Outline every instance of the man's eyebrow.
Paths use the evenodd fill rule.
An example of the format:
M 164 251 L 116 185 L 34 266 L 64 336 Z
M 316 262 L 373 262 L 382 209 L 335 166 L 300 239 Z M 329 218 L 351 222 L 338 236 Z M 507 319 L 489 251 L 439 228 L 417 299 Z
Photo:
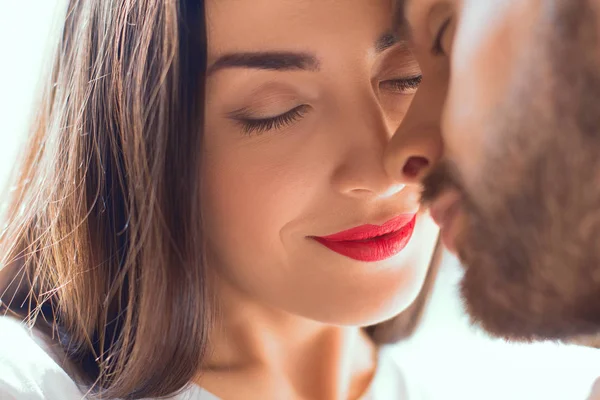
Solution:
M 226 54 L 220 57 L 211 65 L 207 69 L 207 76 L 219 70 L 230 68 L 243 68 L 282 71 L 300 70 L 311 71 L 318 71 L 320 67 L 319 60 L 313 55 L 308 53 L 298 52 L 274 51 L 276 52 L 252 52 L 232 53 Z

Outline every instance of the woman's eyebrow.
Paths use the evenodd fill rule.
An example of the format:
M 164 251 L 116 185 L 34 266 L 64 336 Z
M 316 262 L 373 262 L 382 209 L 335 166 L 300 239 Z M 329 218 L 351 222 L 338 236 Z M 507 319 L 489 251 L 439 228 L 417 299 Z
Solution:
M 392 32 L 386 32 L 379 37 L 375 43 L 374 47 L 375 47 L 377 53 L 380 53 L 392 47 L 399 42 L 398 36 Z
M 381 53 L 392 47 L 399 45 L 406 47 L 408 44 L 408 38 L 403 31 L 397 31 L 391 30 L 381 35 L 376 41 L 374 45 L 375 50 L 377 54 Z
M 301 70 L 317 72 L 320 68 L 320 62 L 314 54 L 302 52 L 272 51 L 265 52 L 249 52 L 229 53 L 220 57 L 207 68 L 207 76 L 211 75 L 220 70 L 231 68 L 243 68 L 282 71 Z M 386 32 L 379 37 L 374 45 L 377 52 L 382 52 L 401 41 L 400 37 L 396 34 L 392 32 Z
M 320 68 L 320 63 L 316 56 L 310 53 L 296 52 L 277 51 L 273 52 L 252 52 L 232 53 L 226 54 L 218 58 L 207 70 L 207 76 L 225 68 L 245 68 L 280 71 L 301 70 L 317 72 Z

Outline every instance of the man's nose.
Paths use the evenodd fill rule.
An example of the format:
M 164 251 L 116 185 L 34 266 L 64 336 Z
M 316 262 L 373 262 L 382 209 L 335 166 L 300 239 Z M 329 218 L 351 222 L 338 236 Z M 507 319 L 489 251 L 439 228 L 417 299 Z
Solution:
M 386 148 L 384 155 L 384 166 L 388 175 L 398 182 L 408 183 L 419 183 L 429 172 L 442 156 L 443 146 L 440 128 L 440 122 L 442 109 L 440 99 L 435 98 L 434 94 L 423 84 L 417 92 L 405 117 Z

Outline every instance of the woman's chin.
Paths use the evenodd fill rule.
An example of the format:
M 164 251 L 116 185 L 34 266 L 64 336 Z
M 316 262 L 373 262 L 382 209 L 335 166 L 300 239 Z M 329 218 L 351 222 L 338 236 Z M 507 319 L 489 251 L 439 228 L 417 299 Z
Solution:
M 361 327 L 375 325 L 393 318 L 408 308 L 417 296 L 420 288 L 417 284 L 414 289 L 409 290 L 405 287 L 394 292 L 387 292 L 387 296 L 382 296 L 382 294 L 386 294 L 385 290 L 379 290 L 378 293 L 370 294 L 366 294 L 362 296 L 354 296 L 350 299 L 343 299 L 336 301 L 323 302 L 321 307 L 310 310 L 304 310 L 300 314 L 307 318 L 320 322 L 333 325 Z

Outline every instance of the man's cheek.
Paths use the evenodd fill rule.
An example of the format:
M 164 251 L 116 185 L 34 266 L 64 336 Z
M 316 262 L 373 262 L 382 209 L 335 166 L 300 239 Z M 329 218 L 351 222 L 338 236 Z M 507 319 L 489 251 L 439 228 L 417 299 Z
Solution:
M 485 39 L 477 42 L 478 46 L 469 48 L 470 41 L 458 40 L 455 45 L 452 58 L 450 83 L 442 119 L 442 132 L 444 136 L 446 156 L 454 162 L 467 180 L 474 181 L 478 179 L 478 174 L 485 162 L 486 149 L 496 147 L 503 138 L 489 134 L 498 123 L 496 116 L 510 95 L 514 82 L 519 79 L 515 75 L 518 68 L 518 58 L 511 56 L 511 48 L 505 48 L 506 44 L 502 42 L 502 26 L 493 31 L 481 32 Z
M 462 86 L 458 84 L 451 83 L 446 102 L 443 111 L 441 123 L 441 127 L 444 144 L 444 152 L 445 158 L 451 161 L 456 167 L 460 173 L 462 178 L 469 181 L 476 177 L 476 172 L 481 169 L 484 161 L 482 157 L 483 145 L 483 128 L 482 120 L 485 109 L 480 107 L 477 101 L 478 96 L 474 92 L 470 85 Z

